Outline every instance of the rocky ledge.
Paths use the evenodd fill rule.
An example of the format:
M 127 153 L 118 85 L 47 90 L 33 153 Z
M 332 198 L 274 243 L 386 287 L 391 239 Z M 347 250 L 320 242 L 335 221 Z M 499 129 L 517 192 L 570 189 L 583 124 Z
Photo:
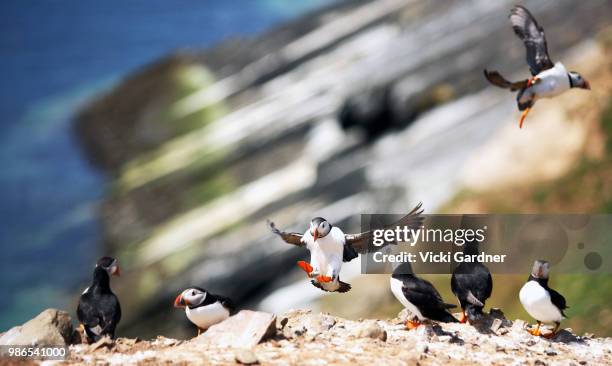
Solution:
M 540 365 L 558 364 L 567 365 L 593 365 L 612 364 L 612 339 L 595 337 L 589 334 L 576 337 L 569 328 L 562 330 L 550 339 L 532 336 L 527 331 L 528 324 L 521 320 L 510 321 L 496 308 L 476 326 L 461 324 L 426 324 L 414 330 L 408 330 L 403 326 L 407 314 L 403 312 L 393 319 L 384 320 L 362 319 L 354 321 L 305 310 L 295 310 L 279 316 L 262 312 L 242 311 L 225 321 L 212 327 L 201 335 L 188 340 L 180 340 L 162 337 L 147 341 L 138 339 L 120 338 L 113 340 L 105 338 L 93 344 L 70 345 L 70 359 L 60 364 L 150 365 L 166 363 L 175 364 L 258 364 L 275 365 L 298 364 L 303 365 L 338 364 L 433 365 L 447 363 L 462 365 L 482 364 L 491 365 L 519 364 Z

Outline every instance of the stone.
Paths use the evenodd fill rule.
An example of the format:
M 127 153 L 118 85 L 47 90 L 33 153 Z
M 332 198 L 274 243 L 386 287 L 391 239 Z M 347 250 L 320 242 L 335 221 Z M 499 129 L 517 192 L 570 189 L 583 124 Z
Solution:
M 311 340 L 313 340 L 319 335 L 329 330 L 337 323 L 333 316 L 326 314 L 298 313 L 290 313 L 285 315 L 281 323 L 285 325 L 282 328 L 282 332 L 285 337 L 289 339 L 297 337 L 304 336 Z
M 490 313 L 489 311 L 489 316 L 498 319 L 505 319 L 505 316 L 502 310 L 497 308 L 491 308 Z
M 275 335 L 276 331 L 276 315 L 258 311 L 242 310 L 237 314 L 220 323 L 214 325 L 201 335 L 194 340 L 197 342 L 207 342 L 221 347 L 250 348 L 258 344 L 264 340 Z
M 235 359 L 237 363 L 245 365 L 250 365 L 259 364 L 259 361 L 253 351 L 246 349 L 242 349 L 235 352 Z
M 74 330 L 72 324 L 71 319 L 68 313 L 57 309 L 46 309 L 37 316 L 20 326 L 14 327 L 5 333 L 0 339 L 0 345 L 31 345 L 38 346 L 49 345 L 64 346 L 72 343 Z
M 96 351 L 103 348 L 107 348 L 109 349 L 113 347 L 114 343 L 114 342 L 110 337 L 106 336 L 101 338 L 98 341 L 91 345 L 91 349 L 92 351 Z
M 513 322 L 512 326 L 512 330 L 515 331 L 521 331 L 526 329 L 527 328 L 527 324 L 525 321 L 518 319 L 517 319 Z
M 387 337 L 387 332 L 375 321 L 365 321 L 356 331 L 356 336 L 360 338 L 367 338 L 378 339 L 382 341 L 386 341 Z
M 499 330 L 502 325 L 502 320 L 499 318 L 495 318 L 492 323 L 490 327 L 491 331 L 496 332 Z

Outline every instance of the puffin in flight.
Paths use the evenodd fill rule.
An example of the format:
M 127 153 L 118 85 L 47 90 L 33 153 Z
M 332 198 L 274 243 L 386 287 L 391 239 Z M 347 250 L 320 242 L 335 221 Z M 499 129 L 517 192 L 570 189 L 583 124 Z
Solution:
M 465 323 L 466 321 L 475 322 L 482 316 L 482 311 L 486 301 L 491 295 L 493 286 L 492 277 L 488 268 L 480 262 L 461 262 L 453 271 L 451 279 L 451 290 L 459 300 L 462 310 L 461 323 Z M 475 241 L 465 244 L 463 253 L 470 255 L 478 254 L 478 245 Z
M 342 264 L 358 257 L 358 253 L 366 253 L 371 250 L 370 244 L 373 238 L 373 230 L 357 234 L 346 234 L 339 228 L 319 216 L 311 220 L 309 229 L 303 234 L 284 232 L 276 228 L 273 222 L 267 221 L 273 233 L 278 235 L 287 243 L 307 248 L 311 254 L 311 262 L 299 261 L 298 265 L 307 273 L 308 277 L 312 278 L 311 283 L 316 287 L 324 291 L 345 293 L 351 289 L 350 284 L 340 281 L 339 276 Z M 409 230 L 416 230 L 422 225 L 423 219 L 421 206 L 420 202 L 412 211 L 397 222 L 386 227 L 386 229 L 393 229 L 397 227 L 405 227 Z M 385 245 L 374 248 L 379 251 Z
M 459 321 L 447 310 L 457 307 L 455 305 L 445 303 L 439 293 L 431 283 L 416 276 L 413 272 L 409 262 L 404 262 L 395 269 L 390 279 L 390 288 L 396 299 L 414 316 L 405 323 L 407 329 L 416 329 L 421 323 L 421 321 L 428 319 L 446 323 Z
M 535 19 L 525 7 L 517 5 L 513 7 L 509 18 L 515 33 L 524 42 L 526 49 L 526 58 L 532 75 L 530 79 L 513 82 L 508 81 L 499 72 L 484 70 L 484 75 L 489 82 L 496 86 L 514 91 L 518 90 L 517 99 L 518 108 L 522 113 L 519 123 L 520 129 L 528 113 L 538 99 L 555 97 L 572 88 L 590 89 L 590 85 L 579 73 L 567 70 L 561 62 L 553 63 L 548 55 L 547 44 L 543 28 L 539 26 Z
M 222 296 L 212 294 L 204 289 L 197 287 L 193 287 L 185 290 L 177 296 L 174 302 L 174 307 L 179 308 L 185 308 L 186 317 L 198 328 L 198 335 L 213 325 L 221 322 L 229 317 L 234 310 L 234 307 L 230 299 Z
M 560 325 L 561 320 L 565 318 L 564 310 L 568 308 L 565 298 L 560 294 L 548 286 L 549 272 L 549 262 L 541 260 L 536 260 L 531 273 L 527 281 L 520 291 L 519 296 L 520 301 L 527 313 L 537 321 L 537 325 L 535 329 L 528 331 L 535 336 L 543 336 L 547 338 L 553 337 L 556 333 Z M 542 322 L 555 322 L 555 327 L 551 333 L 544 335 L 541 333 L 540 328 Z
M 114 339 L 115 333 L 115 329 L 121 318 L 121 309 L 119 301 L 116 295 L 111 291 L 110 284 L 110 276 L 120 276 L 120 269 L 117 259 L 105 256 L 98 260 L 94 269 L 92 284 L 81 294 L 77 309 L 77 316 L 80 323 L 84 329 L 86 337 L 89 342 L 96 342 L 102 337 L 107 335 Z

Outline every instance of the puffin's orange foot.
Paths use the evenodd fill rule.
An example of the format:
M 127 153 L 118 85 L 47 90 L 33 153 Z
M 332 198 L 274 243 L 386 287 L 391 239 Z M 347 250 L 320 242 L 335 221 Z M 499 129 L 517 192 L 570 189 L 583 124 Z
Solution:
M 465 311 L 462 311 L 461 318 L 460 316 L 459 322 L 463 324 L 465 324 L 466 323 L 468 319 L 465 313 Z
M 534 336 L 542 336 L 542 332 L 540 331 L 539 327 L 534 328 L 536 329 L 531 329 L 527 330 L 528 332 Z
M 522 129 L 524 122 L 531 108 L 526 108 L 522 113 L 521 117 L 519 121 L 519 128 L 521 128 Z
M 308 262 L 303 261 L 299 261 L 298 260 L 297 265 L 303 270 L 310 276 L 314 269 Z
M 406 329 L 410 330 L 418 328 L 421 324 L 419 320 L 417 319 L 415 320 L 407 320 L 405 324 Z
M 332 282 L 333 278 L 329 276 L 320 275 L 316 277 L 317 281 L 320 282 L 325 283 Z

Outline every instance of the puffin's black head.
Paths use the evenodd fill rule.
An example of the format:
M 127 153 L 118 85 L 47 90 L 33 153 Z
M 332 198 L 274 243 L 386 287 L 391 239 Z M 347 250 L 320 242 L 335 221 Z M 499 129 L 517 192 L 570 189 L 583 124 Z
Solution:
M 332 226 L 327 220 L 321 217 L 317 217 L 312 219 L 310 225 L 310 233 L 313 237 L 315 242 L 319 238 L 327 236 L 331 230 Z
M 193 287 L 183 291 L 182 293 L 177 296 L 174 302 L 174 307 L 180 308 L 189 307 L 197 307 L 205 301 L 207 294 L 206 290 L 198 287 Z
M 569 71 L 568 75 L 570 82 L 570 87 L 573 88 L 580 88 L 590 90 L 590 86 L 589 82 L 584 79 L 579 73 L 573 71 Z
M 96 264 L 96 267 L 102 268 L 107 271 L 108 275 L 111 276 L 113 275 L 120 276 L 120 268 L 118 262 L 118 260 L 112 257 L 104 256 L 99 259 Z
M 403 277 L 410 276 L 414 275 L 410 262 L 403 262 L 395 268 L 392 274 L 392 278 L 395 278 L 400 279 Z
M 535 278 L 536 279 L 548 279 L 549 273 L 549 262 L 542 260 L 536 260 L 534 263 L 532 270 L 531 276 Z

